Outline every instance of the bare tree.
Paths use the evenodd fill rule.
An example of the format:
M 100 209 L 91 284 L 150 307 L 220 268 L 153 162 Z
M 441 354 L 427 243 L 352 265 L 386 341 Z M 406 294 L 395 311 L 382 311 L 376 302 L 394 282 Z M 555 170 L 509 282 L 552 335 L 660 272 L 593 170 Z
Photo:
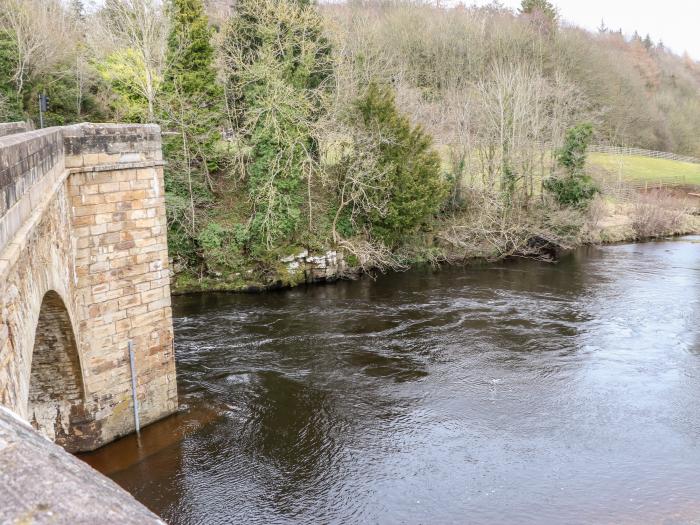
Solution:
M 155 102 L 165 66 L 165 61 L 168 26 L 162 3 L 158 0 L 108 0 L 103 8 L 97 13 L 95 28 L 89 35 L 89 43 L 96 55 L 104 57 L 120 51 L 130 52 L 136 59 L 130 61 L 130 81 L 146 101 L 149 121 L 154 119 Z
M 55 73 L 60 63 L 67 63 L 69 58 L 74 51 L 76 39 L 74 33 L 73 20 L 60 0 L 0 0 L 0 29 L 5 30 L 13 41 L 16 51 L 16 61 L 12 79 L 18 95 L 22 93 L 26 82 L 47 73 Z

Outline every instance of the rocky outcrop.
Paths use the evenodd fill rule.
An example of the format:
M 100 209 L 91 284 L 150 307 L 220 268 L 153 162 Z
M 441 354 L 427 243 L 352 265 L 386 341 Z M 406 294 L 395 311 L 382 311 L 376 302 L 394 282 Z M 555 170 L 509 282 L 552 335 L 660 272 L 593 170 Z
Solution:
M 332 281 L 348 275 L 348 267 L 342 252 L 330 250 L 318 255 L 310 254 L 308 250 L 303 250 L 297 254 L 290 255 L 281 259 L 292 282 L 304 282 L 308 283 Z

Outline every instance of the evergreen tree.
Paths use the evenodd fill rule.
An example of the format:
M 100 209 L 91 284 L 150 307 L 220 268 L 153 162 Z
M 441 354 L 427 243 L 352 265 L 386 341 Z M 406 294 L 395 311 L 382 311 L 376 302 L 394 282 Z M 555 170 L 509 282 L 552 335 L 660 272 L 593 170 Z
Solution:
M 553 177 L 544 181 L 545 188 L 553 194 L 560 204 L 568 206 L 581 206 L 586 204 L 594 197 L 598 190 L 590 176 L 585 173 L 585 167 L 587 151 L 593 137 L 593 126 L 588 123 L 583 123 L 568 129 L 563 147 L 554 153 L 558 164 L 567 174 L 563 177 Z
M 386 174 L 387 181 L 376 190 L 388 193 L 386 210 L 371 212 L 367 217 L 374 235 L 390 246 L 399 244 L 403 236 L 413 231 L 429 217 L 437 212 L 446 195 L 446 185 L 440 175 L 440 157 L 432 147 L 432 138 L 419 126 L 412 126 L 408 118 L 401 114 L 396 106 L 393 90 L 388 87 L 371 84 L 363 97 L 354 104 L 358 116 L 356 124 L 375 137 L 375 141 L 379 146 L 378 170 Z
M 563 147 L 556 152 L 556 158 L 559 165 L 566 169 L 569 175 L 576 176 L 583 174 L 585 166 L 587 151 L 593 136 L 593 126 L 589 123 L 583 123 L 572 128 L 567 131 Z
M 557 21 L 559 15 L 557 10 L 552 3 L 547 0 L 522 0 L 520 9 L 520 13 L 523 14 L 533 15 L 539 13 L 541 13 L 553 22 Z
M 4 31 L 0 29 L 0 122 L 7 121 L 19 121 L 24 119 L 22 103 L 22 99 L 18 94 L 11 76 L 11 72 L 15 66 L 17 58 L 17 50 L 13 39 Z
M 85 17 L 85 8 L 83 0 L 70 0 L 69 7 L 70 13 L 75 19 L 80 21 L 84 21 Z
M 313 133 L 313 126 L 321 115 L 326 81 L 332 73 L 331 48 L 324 34 L 321 16 L 311 3 L 291 0 L 239 0 L 236 11 L 226 27 L 222 46 L 226 69 L 229 102 L 239 144 L 246 153 L 244 161 L 246 188 L 252 207 L 250 219 L 248 249 L 265 251 L 293 239 L 305 217 L 303 208 L 309 210 L 308 191 L 312 169 L 318 158 L 318 148 Z
M 164 151 L 169 164 L 166 174 L 166 187 L 170 228 L 169 243 L 171 254 L 185 264 L 195 264 L 198 259 L 199 246 L 197 240 L 199 232 L 206 227 L 207 220 L 206 211 L 211 205 L 214 188 L 214 176 L 220 171 L 222 159 L 216 147 L 220 139 L 223 108 L 223 91 L 217 80 L 214 65 L 214 50 L 210 40 L 211 35 L 202 0 L 171 0 L 168 9 L 171 30 L 168 38 L 167 59 L 168 68 L 165 73 L 162 88 L 162 124 L 168 129 L 178 133 L 165 142 Z
M 540 34 L 550 36 L 554 34 L 557 28 L 558 20 L 558 13 L 555 7 L 547 0 L 522 0 L 520 11 L 520 15 L 526 15 L 530 20 L 533 26 L 535 26 Z
M 216 80 L 216 72 L 214 68 L 214 51 L 211 41 L 211 31 L 208 26 L 208 21 L 202 0 L 171 0 L 168 12 L 171 24 L 171 28 L 168 40 L 167 62 L 168 66 L 164 81 L 164 90 L 169 93 L 178 91 L 187 96 L 197 95 L 210 99 L 208 103 L 212 106 L 220 103 L 221 89 Z

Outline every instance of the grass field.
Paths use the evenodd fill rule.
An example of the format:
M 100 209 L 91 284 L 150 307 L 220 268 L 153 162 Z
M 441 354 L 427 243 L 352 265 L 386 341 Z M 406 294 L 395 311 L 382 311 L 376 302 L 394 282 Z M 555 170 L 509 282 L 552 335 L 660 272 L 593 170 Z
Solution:
M 696 164 L 662 159 L 658 159 L 639 156 L 625 156 L 597 153 L 590 153 L 587 160 L 591 166 L 603 168 L 616 175 L 621 173 L 623 179 L 633 181 L 643 181 L 651 183 L 662 182 L 682 178 L 684 184 L 693 185 L 700 185 L 700 164 Z

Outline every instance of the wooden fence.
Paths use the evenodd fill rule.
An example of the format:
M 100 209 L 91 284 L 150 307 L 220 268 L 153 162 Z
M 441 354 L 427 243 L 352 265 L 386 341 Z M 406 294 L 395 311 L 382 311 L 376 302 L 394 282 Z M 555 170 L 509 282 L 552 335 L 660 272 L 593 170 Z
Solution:
M 597 175 L 596 182 L 603 194 L 614 196 L 619 200 L 629 202 L 638 200 L 639 195 L 647 193 L 656 190 L 663 190 L 680 196 L 688 190 L 683 189 L 687 186 L 685 177 L 668 177 L 661 180 L 637 180 L 621 179 L 612 175 Z M 694 200 L 700 197 L 700 194 L 688 193 Z
M 683 162 L 698 164 L 700 164 L 700 159 L 694 157 L 679 155 L 673 153 L 648 150 L 637 148 L 612 146 L 598 145 L 590 145 L 589 151 L 593 152 L 616 155 L 629 156 L 639 156 Z

